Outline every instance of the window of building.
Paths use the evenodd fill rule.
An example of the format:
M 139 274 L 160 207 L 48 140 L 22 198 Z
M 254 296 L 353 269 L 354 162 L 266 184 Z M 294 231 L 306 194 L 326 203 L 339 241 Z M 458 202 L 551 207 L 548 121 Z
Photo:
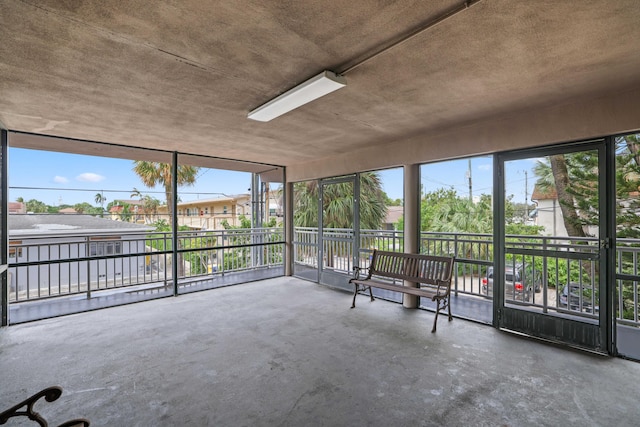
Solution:
M 91 242 L 90 245 L 90 256 L 98 256 L 113 255 L 122 254 L 122 242 Z
M 228 209 L 226 205 L 224 205 L 223 208 L 223 213 L 226 214 L 228 213 Z
M 9 259 L 16 259 L 22 257 L 22 248 L 20 248 L 10 247 L 9 250 L 8 255 Z

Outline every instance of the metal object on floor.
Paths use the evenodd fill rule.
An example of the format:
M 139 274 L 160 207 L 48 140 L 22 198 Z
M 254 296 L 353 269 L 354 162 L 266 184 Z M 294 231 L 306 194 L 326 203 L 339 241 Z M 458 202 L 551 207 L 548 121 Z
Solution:
M 5 411 L 0 414 L 0 425 L 6 424 L 10 418 L 19 417 L 25 417 L 37 423 L 42 427 L 48 427 L 48 423 L 39 413 L 35 411 L 33 407 L 38 400 L 44 397 L 47 402 L 52 402 L 58 399 L 62 394 L 62 388 L 57 386 L 53 386 L 44 389 Z M 79 427 L 77 426 L 89 427 L 90 423 L 87 419 L 80 418 L 65 422 L 57 427 Z

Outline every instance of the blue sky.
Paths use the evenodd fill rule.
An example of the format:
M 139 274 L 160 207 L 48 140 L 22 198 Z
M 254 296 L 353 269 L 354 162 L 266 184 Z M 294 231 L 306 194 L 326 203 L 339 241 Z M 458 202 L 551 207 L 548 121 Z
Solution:
M 95 194 L 102 191 L 108 202 L 119 199 L 130 199 L 133 187 L 164 202 L 163 188 L 159 187 L 152 189 L 145 187 L 132 169 L 134 161 L 101 157 L 9 148 L 9 197 L 12 202 L 19 196 L 27 200 L 36 199 L 53 206 L 86 202 L 95 205 Z M 223 194 L 236 194 L 248 192 L 251 185 L 251 175 L 247 173 L 202 168 L 196 184 L 191 187 L 181 187 L 178 192 L 182 201 L 219 197 Z M 468 159 L 456 160 L 425 165 L 421 166 L 421 182 L 424 191 L 433 191 L 439 188 L 454 188 L 460 196 L 468 196 Z M 535 159 L 509 162 L 506 168 L 507 194 L 513 194 L 516 202 L 524 201 L 525 189 L 525 171 L 528 171 L 527 193 L 530 199 L 535 179 L 531 170 L 535 163 Z M 491 194 L 493 169 L 491 156 L 472 158 L 471 165 L 472 189 L 473 195 Z M 403 198 L 403 176 L 402 167 L 380 171 L 384 191 L 393 199 Z M 30 187 L 38 189 L 17 188 Z
M 17 197 L 23 197 L 25 201 L 36 199 L 53 206 L 86 202 L 95 205 L 95 194 L 102 191 L 108 202 L 119 199 L 130 199 L 134 187 L 144 194 L 148 194 L 162 201 L 166 200 L 162 186 L 151 189 L 144 186 L 136 174 L 132 170 L 134 161 L 99 157 L 11 148 L 8 153 L 9 163 L 9 201 L 15 201 Z M 224 194 L 233 194 L 246 193 L 251 185 L 251 174 L 247 173 L 202 168 L 195 186 L 188 187 L 179 187 L 179 196 L 184 201 L 218 197 Z M 47 188 L 31 190 L 17 187 L 28 187 Z
M 467 196 L 469 192 L 469 182 L 468 177 L 469 163 L 468 159 L 455 160 L 421 165 L 421 184 L 424 192 L 434 191 L 440 188 L 453 189 L 461 196 Z M 513 195 L 514 202 L 523 202 L 525 198 L 525 182 L 529 200 L 536 180 L 532 170 L 536 163 L 536 158 L 522 160 L 508 162 L 505 167 L 506 189 L 507 195 Z M 493 185 L 493 160 L 491 156 L 484 156 L 471 158 L 471 169 L 472 195 L 491 194 Z M 402 168 L 380 171 L 384 190 L 392 199 L 403 198 Z M 526 170 L 528 177 L 524 176 Z

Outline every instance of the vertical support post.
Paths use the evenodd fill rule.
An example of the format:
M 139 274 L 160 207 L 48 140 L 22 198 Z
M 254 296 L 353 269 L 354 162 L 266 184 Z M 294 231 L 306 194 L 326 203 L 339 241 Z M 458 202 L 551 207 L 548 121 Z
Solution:
M 496 272 L 504 272 L 505 256 L 505 217 L 504 213 L 505 195 L 504 170 L 504 159 L 496 153 L 493 157 L 493 209 L 494 213 L 493 222 L 493 239 L 494 269 L 493 292 L 493 326 L 499 329 L 504 303 L 504 275 Z
M 419 253 L 420 231 L 420 168 L 416 163 L 411 165 L 404 165 L 404 253 L 415 253 Z M 403 306 L 406 308 L 418 308 L 419 301 L 417 296 L 407 294 L 403 294 Z M 417 283 L 404 281 L 404 286 L 419 287 Z
M 9 321 L 8 290 L 8 285 L 7 280 L 8 276 L 7 265 L 8 261 L 7 257 L 8 253 L 8 216 L 7 207 L 8 185 L 7 149 L 8 143 L 8 133 L 6 129 L 0 129 L 0 228 L 1 226 L 0 238 L 0 326 L 7 326 Z
M 354 195 L 353 218 L 353 255 L 352 253 L 353 264 L 349 270 L 353 272 L 353 267 L 360 266 L 360 221 L 361 180 L 361 173 L 356 173 L 354 180 L 354 186 L 353 191 Z
M 87 259 L 87 300 L 91 299 L 91 261 Z M 85 257 L 89 259 L 90 253 L 90 239 L 87 235 L 85 238 Z M 99 287 L 99 261 L 97 261 L 98 269 L 96 273 L 97 277 L 98 289 Z M 80 285 L 80 276 L 78 282 L 78 288 Z
M 261 264 L 259 255 L 262 248 L 258 246 L 260 242 L 259 237 L 260 233 L 258 230 L 262 228 L 263 224 L 262 223 L 261 201 L 262 195 L 260 177 L 258 173 L 252 173 L 251 192 L 252 216 L 252 220 L 251 241 L 252 245 L 251 252 L 251 259 L 252 267 L 256 267 Z
M 318 271 L 317 280 L 320 284 L 322 274 L 324 267 L 323 261 L 324 257 L 324 244 L 323 240 L 324 228 L 323 202 L 324 194 L 323 190 L 324 186 L 322 180 L 317 180 L 318 190 L 318 211 L 317 215 L 318 221 L 317 249 L 317 263 Z
M 172 266 L 173 292 L 174 296 L 178 296 L 178 265 L 179 259 L 178 246 L 179 248 L 178 239 L 178 225 L 177 210 L 178 196 L 177 192 L 178 184 L 178 153 L 173 151 L 172 158 L 171 190 L 172 202 L 172 219 L 171 217 L 172 225 Z
M 285 275 L 289 276 L 293 275 L 294 253 L 293 246 L 293 183 L 287 182 L 286 175 L 286 168 L 284 172 L 285 175 L 283 181 L 284 197 L 283 195 L 284 204 L 283 208 L 284 212 L 285 251 L 284 255 Z
M 616 298 L 618 282 L 616 278 L 616 262 L 615 257 L 617 252 L 616 245 L 616 208 L 617 203 L 616 184 L 616 169 L 615 138 L 611 136 L 605 138 L 604 154 L 600 149 L 600 167 L 604 166 L 604 173 L 599 174 L 599 185 L 602 189 L 604 181 L 604 196 L 600 191 L 599 202 L 599 210 L 601 214 L 601 227 L 604 231 L 605 236 L 600 236 L 600 240 L 604 238 L 606 243 L 600 254 L 600 271 L 605 273 L 601 275 L 599 286 L 601 298 L 600 307 L 606 306 L 605 310 L 600 309 L 599 318 L 601 328 L 602 342 L 606 343 L 606 350 L 611 355 L 617 355 L 617 323 L 615 319 L 616 307 Z M 605 304 L 601 304 L 603 294 L 605 298 Z

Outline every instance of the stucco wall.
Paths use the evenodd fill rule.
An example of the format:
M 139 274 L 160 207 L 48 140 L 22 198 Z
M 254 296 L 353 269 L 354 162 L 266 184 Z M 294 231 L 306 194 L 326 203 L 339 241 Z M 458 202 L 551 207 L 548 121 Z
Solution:
M 583 140 L 618 133 L 640 130 L 640 87 L 633 87 L 603 95 L 586 98 L 570 100 L 562 104 L 541 107 L 537 109 L 511 113 L 428 134 L 420 135 L 401 141 L 371 147 L 367 149 L 287 167 L 287 179 L 291 182 L 324 177 L 337 176 L 349 173 L 393 167 L 408 164 L 425 163 L 435 161 L 559 143 Z

